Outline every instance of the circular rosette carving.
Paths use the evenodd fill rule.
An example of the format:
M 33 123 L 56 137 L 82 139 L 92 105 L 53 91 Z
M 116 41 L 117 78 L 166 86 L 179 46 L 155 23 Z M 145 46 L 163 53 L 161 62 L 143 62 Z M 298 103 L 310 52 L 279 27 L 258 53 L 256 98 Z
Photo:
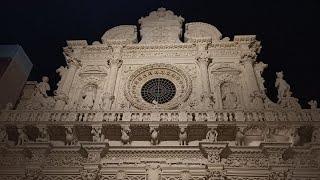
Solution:
M 192 87 L 191 80 L 182 70 L 172 65 L 166 64 L 152 64 L 150 65 L 144 66 L 135 71 L 129 78 L 127 82 L 125 90 L 125 94 L 127 98 L 132 104 L 134 106 L 139 109 L 148 109 L 152 108 L 161 109 L 173 109 L 186 100 L 189 96 L 191 92 Z M 153 79 L 160 79 L 158 78 L 166 79 L 173 83 L 176 89 L 175 95 L 170 101 L 163 103 L 157 103 L 156 101 L 148 102 L 142 97 L 141 92 L 143 86 L 149 81 Z

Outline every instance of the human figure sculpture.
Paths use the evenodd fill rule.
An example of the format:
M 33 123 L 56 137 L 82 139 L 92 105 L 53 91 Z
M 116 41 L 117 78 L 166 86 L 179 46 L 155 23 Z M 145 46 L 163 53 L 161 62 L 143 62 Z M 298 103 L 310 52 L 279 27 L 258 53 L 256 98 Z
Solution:
M 23 145 L 29 141 L 29 139 L 27 135 L 23 129 L 19 128 L 18 131 L 18 140 L 17 145 Z
M 217 142 L 218 133 L 216 129 L 211 129 L 207 132 L 206 137 L 207 141 L 212 142 Z
M 300 140 L 300 137 L 297 130 L 295 129 L 291 129 L 290 132 L 291 132 L 289 138 L 289 142 L 291 145 L 292 146 L 298 145 Z
M 227 108 L 232 109 L 237 108 L 238 104 L 237 96 L 236 96 L 235 92 L 232 91 L 230 87 L 226 87 L 224 90 L 222 97 L 223 104 L 225 108 Z
M 58 88 L 59 87 L 64 83 L 65 79 L 66 76 L 65 76 L 68 70 L 69 69 L 63 66 L 61 66 L 56 70 L 56 74 L 57 72 L 61 78 L 61 79 L 57 84 Z
M 36 86 L 36 91 L 35 96 L 38 97 L 42 97 L 46 98 L 48 97 L 47 92 L 48 91 L 50 90 L 50 86 L 48 82 L 49 82 L 49 78 L 47 76 L 43 76 L 42 78 L 42 82 L 38 83 Z
M 88 110 L 92 109 L 92 108 L 94 104 L 94 98 L 95 94 L 94 89 L 93 87 L 89 86 L 85 92 L 85 94 L 81 97 L 83 98 L 82 105 L 81 104 L 82 109 L 84 109 Z
M 310 100 L 308 103 L 309 106 L 310 104 L 310 109 L 317 109 L 317 101 L 315 100 Z
M 66 136 L 65 141 L 65 145 L 76 145 L 77 141 L 77 139 L 75 133 L 73 131 L 72 127 L 67 127 L 65 131 Z
M 39 127 L 39 137 L 37 138 L 36 139 L 37 142 L 48 142 L 50 139 L 50 137 L 46 127 Z
M 121 135 L 122 133 L 121 138 L 121 140 L 124 145 L 126 144 L 130 144 L 130 135 L 128 134 L 132 131 L 128 128 L 130 127 L 125 127 L 121 129 Z
M 146 180 L 160 180 L 161 178 L 161 173 L 162 171 L 160 165 L 148 165 L 146 169 L 146 178 L 147 176 Z
M 264 70 L 264 69 L 268 67 L 268 65 L 262 62 L 258 62 L 260 63 L 256 63 L 254 66 L 255 74 L 257 78 L 259 86 L 261 91 L 265 91 L 264 83 L 265 81 L 263 77 L 262 78 L 262 74 Z
M 92 138 L 93 142 L 104 142 L 105 140 L 105 136 L 102 132 L 102 128 L 100 127 L 93 127 L 91 131 L 91 133 L 93 136 Z
M 263 95 L 262 93 L 258 91 L 254 91 L 251 95 L 251 99 L 252 107 L 256 108 L 260 107 L 260 106 L 262 102 Z
M 3 143 L 8 141 L 8 136 L 6 130 L 6 128 L 4 127 L 0 127 L 0 143 Z
M 179 144 L 182 145 L 187 145 L 187 132 L 185 127 L 181 127 L 180 129 L 179 138 Z
M 245 135 L 244 134 L 239 127 L 238 129 L 237 127 L 236 137 L 235 138 L 237 147 L 238 146 L 243 146 L 244 144 Z
M 290 86 L 283 78 L 284 76 L 282 71 L 276 73 L 277 78 L 275 84 L 275 86 L 278 90 L 278 103 L 281 102 L 282 99 L 286 97 L 290 97 L 291 95 Z
M 5 109 L 6 110 L 12 110 L 13 108 L 13 104 L 9 102 L 9 103 L 6 104 Z
M 156 128 L 152 127 L 150 128 L 151 138 L 151 143 L 152 145 L 156 145 L 159 144 L 158 134 L 159 134 L 158 130 Z
M 318 128 L 317 128 L 313 130 L 312 135 L 311 142 L 318 143 L 320 143 L 320 129 Z

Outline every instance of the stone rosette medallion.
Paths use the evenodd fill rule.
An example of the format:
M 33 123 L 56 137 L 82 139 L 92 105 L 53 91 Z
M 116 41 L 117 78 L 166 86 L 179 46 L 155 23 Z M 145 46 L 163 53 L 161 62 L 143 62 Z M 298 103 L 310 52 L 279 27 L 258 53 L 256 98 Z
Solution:
M 141 67 L 132 74 L 127 81 L 125 90 L 125 94 L 127 98 L 132 104 L 134 106 L 139 109 L 148 109 L 152 108 L 161 109 L 172 109 L 177 107 L 183 102 L 187 100 L 191 92 L 192 87 L 192 83 L 190 78 L 180 69 L 172 65 L 159 63 L 160 64 L 153 64 Z M 175 96 L 169 101 L 165 103 L 159 104 L 153 104 L 148 102 L 144 100 L 141 94 L 141 90 L 143 85 L 150 80 L 160 78 L 166 79 L 170 81 L 175 85 L 176 91 Z

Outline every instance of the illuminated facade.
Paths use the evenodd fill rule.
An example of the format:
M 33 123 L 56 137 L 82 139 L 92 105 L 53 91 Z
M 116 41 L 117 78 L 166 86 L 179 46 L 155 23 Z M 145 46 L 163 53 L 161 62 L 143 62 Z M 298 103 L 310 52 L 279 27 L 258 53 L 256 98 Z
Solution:
M 63 52 L 67 63 L 66 67 L 61 66 L 57 71 L 61 77 L 53 97 L 47 95 L 49 78 L 44 76 L 41 82 L 30 82 L 26 84 L 19 102 L 13 110 L 9 104 L 1 113 L 0 179 L 41 179 L 56 180 L 60 179 L 107 180 L 115 179 L 144 180 L 223 180 L 280 180 L 284 179 L 315 180 L 320 179 L 320 119 L 316 101 L 309 101 L 311 109 L 302 109 L 295 98 L 291 96 L 290 86 L 284 79 L 283 72 L 278 72 L 275 86 L 278 90 L 278 102 L 274 103 L 265 94 L 264 80 L 261 75 L 267 65 L 256 60 L 261 46 L 254 35 L 239 35 L 232 38 L 223 37 L 217 28 L 209 24 L 201 22 L 184 23 L 184 19 L 165 9 L 160 8 L 139 20 L 140 25 L 139 29 L 133 25 L 121 25 L 106 31 L 100 42 L 96 41 L 90 45 L 84 40 L 69 40 Z

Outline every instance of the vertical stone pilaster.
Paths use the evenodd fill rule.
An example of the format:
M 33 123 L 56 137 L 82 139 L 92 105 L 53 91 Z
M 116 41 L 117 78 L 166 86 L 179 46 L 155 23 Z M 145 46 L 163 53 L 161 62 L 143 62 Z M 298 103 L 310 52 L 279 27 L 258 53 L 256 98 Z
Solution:
M 210 86 L 209 75 L 208 70 L 208 66 L 211 62 L 211 60 L 209 52 L 207 50 L 207 44 L 202 44 L 198 46 L 198 54 L 196 57 L 197 63 L 199 67 L 200 71 L 200 76 L 202 80 L 202 87 L 201 100 L 203 101 L 204 105 L 208 107 L 212 107 L 214 99 L 213 98 Z
M 244 77 L 246 81 L 247 86 L 245 91 L 246 93 L 247 98 L 245 98 L 245 105 L 248 107 L 252 107 L 252 99 L 256 93 L 260 92 L 260 91 L 258 83 L 253 66 L 254 61 L 255 63 L 256 54 L 253 52 L 246 52 L 248 53 L 244 53 L 241 57 L 241 61 L 240 61 L 244 67 Z M 259 103 L 255 103 L 255 106 L 259 106 L 259 108 L 262 108 L 263 106 L 263 102 L 261 98 L 260 97 Z
M 106 93 L 102 96 L 104 96 L 103 98 L 105 102 L 104 103 L 104 109 L 109 110 L 110 110 L 115 97 L 114 98 L 114 94 L 116 83 L 117 77 L 118 75 L 118 71 L 121 66 L 123 61 L 122 60 L 121 54 L 122 46 L 117 46 L 119 47 L 112 47 L 114 48 L 113 53 L 114 53 L 112 58 L 109 61 L 110 67 L 110 71 L 107 85 L 106 89 Z

